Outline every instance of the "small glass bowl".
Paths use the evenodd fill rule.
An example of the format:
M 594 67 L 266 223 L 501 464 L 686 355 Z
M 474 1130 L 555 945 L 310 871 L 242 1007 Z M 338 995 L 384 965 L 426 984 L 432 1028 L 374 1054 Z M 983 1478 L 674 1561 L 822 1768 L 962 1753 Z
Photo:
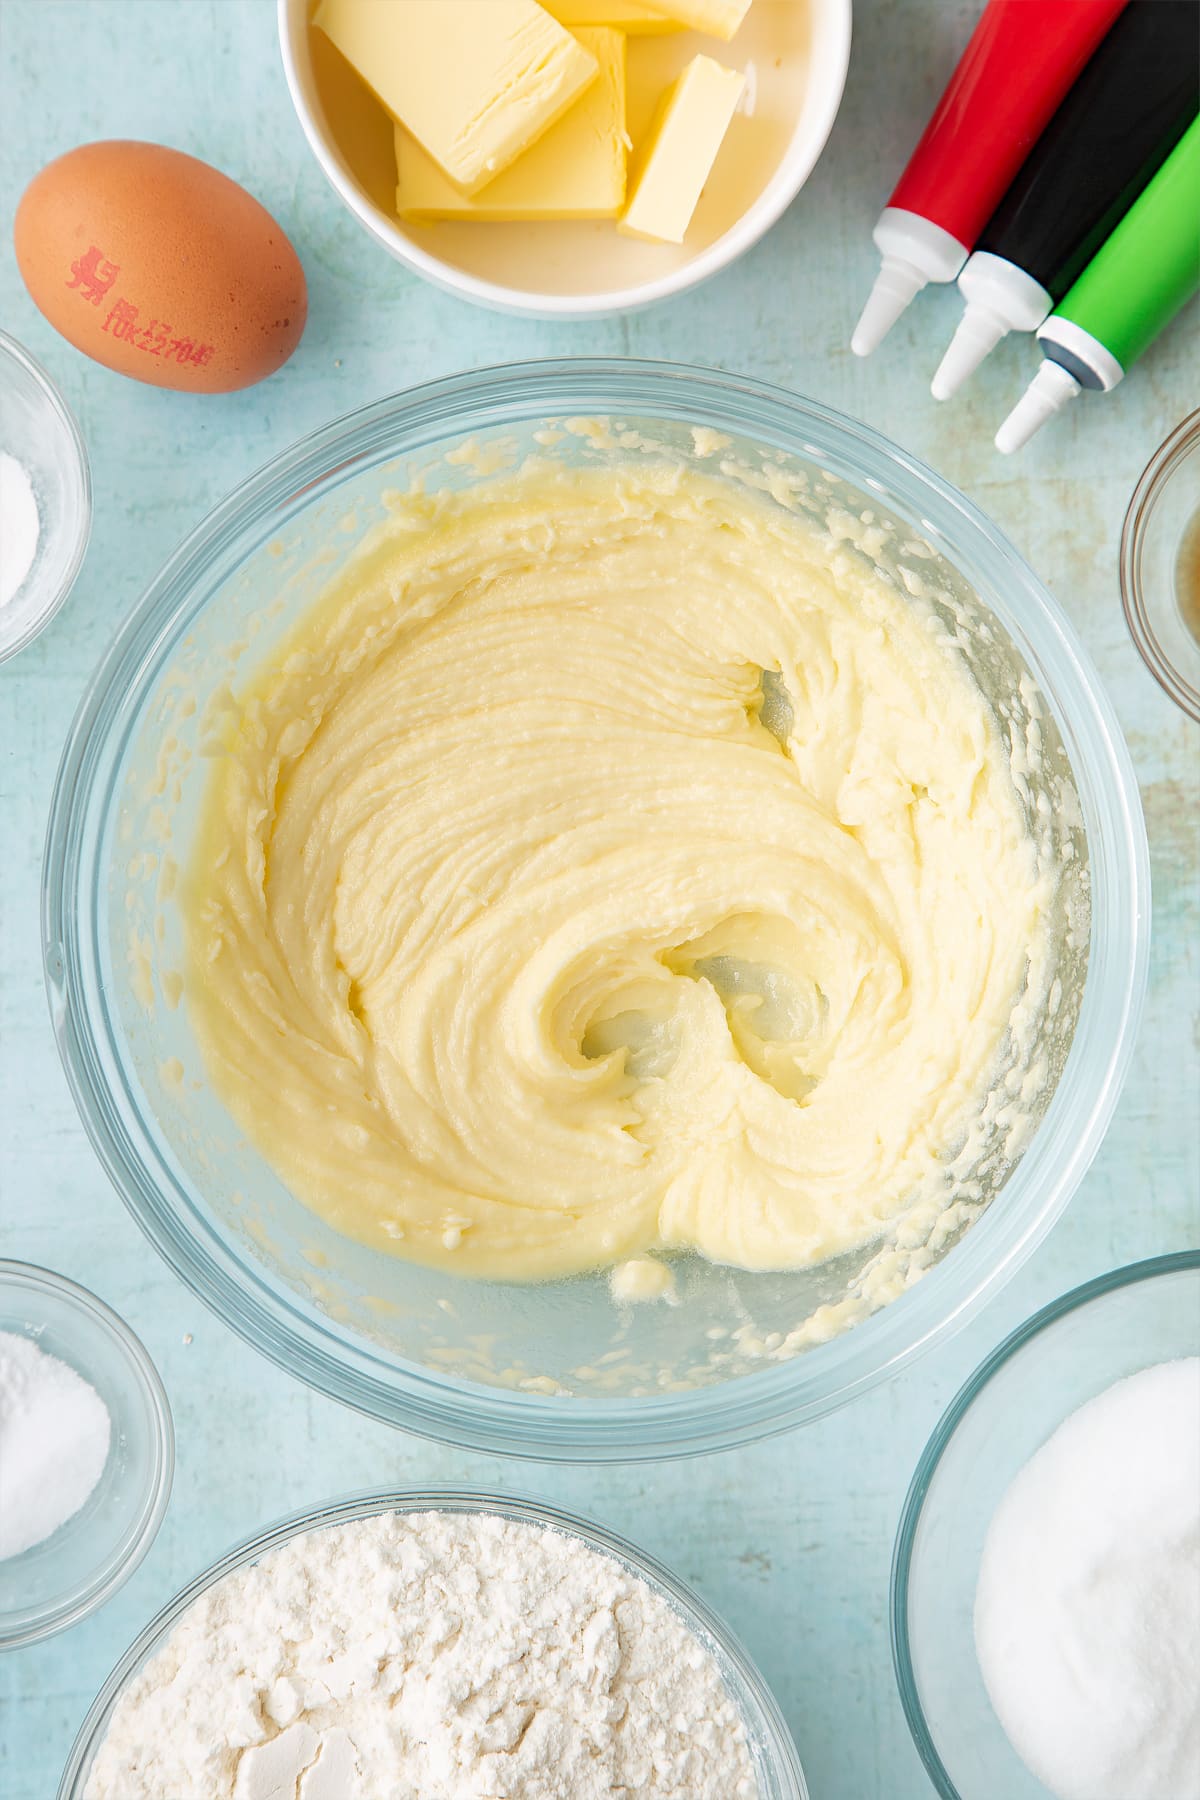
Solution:
M 1198 566 L 1191 601 L 1195 621 L 1190 629 L 1185 619 L 1181 549 L 1191 526 L 1194 554 L 1200 564 L 1200 412 L 1192 412 L 1162 444 L 1142 474 L 1127 510 L 1120 547 L 1120 581 L 1126 619 L 1137 649 L 1162 688 L 1189 717 L 1200 722 L 1200 575 Z
M 1051 1793 L 1023 1764 L 992 1709 L 976 1657 L 973 1618 L 979 1559 L 996 1507 L 1021 1468 L 1069 1415 L 1118 1380 L 1153 1364 L 1200 1353 L 1200 1252 L 1187 1251 L 1129 1265 L 1082 1285 L 1028 1319 L 980 1365 L 947 1409 L 922 1455 L 905 1503 L 894 1552 L 891 1589 L 891 1631 L 894 1662 L 907 1723 L 936 1792 L 945 1800 L 1053 1800 Z
M 92 515 L 90 477 L 86 451 L 77 423 L 51 378 L 18 342 L 0 330 L 0 451 L 16 458 L 30 476 L 39 512 L 39 537 L 32 565 L 16 593 L 0 610 L 0 663 L 17 653 L 41 631 L 65 601 L 78 573 L 88 542 Z
M 662 1597 L 711 1654 L 743 1722 L 761 1800 L 808 1800 L 809 1792 L 794 1743 L 773 1695 L 741 1646 L 704 1602 L 664 1566 L 604 1528 L 544 1503 L 474 1489 L 377 1491 L 358 1494 L 291 1516 L 238 1545 L 189 1584 L 150 1622 L 113 1670 L 81 1726 L 59 1786 L 58 1800 L 82 1800 L 94 1759 L 105 1736 L 115 1708 L 132 1678 L 163 1646 L 185 1612 L 223 1577 L 254 1563 L 296 1535 L 390 1512 L 485 1513 L 571 1535 L 598 1553 L 613 1558 Z
M 113 1429 L 107 1461 L 98 1484 L 83 1507 L 52 1535 L 19 1555 L 0 1561 L 0 1650 L 26 1645 L 75 1624 L 106 1601 L 138 1566 L 152 1543 L 166 1511 L 174 1469 L 174 1437 L 168 1401 L 160 1379 L 142 1344 L 123 1322 L 95 1296 L 61 1276 L 29 1264 L 0 1259 L 0 1330 L 32 1337 L 40 1348 L 70 1365 L 94 1387 L 108 1409 Z

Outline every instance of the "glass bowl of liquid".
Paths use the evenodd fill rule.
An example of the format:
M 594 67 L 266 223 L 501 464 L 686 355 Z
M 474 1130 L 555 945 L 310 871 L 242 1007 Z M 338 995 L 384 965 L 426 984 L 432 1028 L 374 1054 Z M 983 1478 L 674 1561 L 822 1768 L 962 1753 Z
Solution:
M 1120 574 L 1123 604 L 1129 628 L 1140 654 L 1162 688 L 1190 718 L 1200 722 L 1200 412 L 1192 412 L 1163 443 L 1145 469 L 1132 498 L 1124 523 L 1120 551 Z
M 938 1423 L 914 1474 L 898 1529 L 891 1580 L 891 1629 L 893 1657 L 903 1708 L 918 1751 L 940 1800 L 1055 1800 L 1054 1794 L 1021 1760 L 991 1704 L 977 1655 L 974 1624 L 975 1598 L 984 1543 L 998 1506 L 1027 1462 L 1070 1416 L 1121 1380 L 1153 1366 L 1200 1354 L 1200 1252 L 1186 1251 L 1125 1266 L 1078 1287 L 1036 1313 L 996 1348 L 967 1381 Z
M 46 976 L 57 1041 L 83 1121 L 120 1194 L 168 1263 L 223 1319 L 292 1374 L 379 1419 L 472 1448 L 541 1459 L 629 1460 L 712 1451 L 815 1419 L 894 1372 L 965 1319 L 1010 1276 L 1051 1227 L 1095 1155 L 1129 1063 L 1145 984 L 1149 913 L 1148 851 L 1131 761 L 1100 683 L 1051 596 L 991 524 L 943 479 L 864 426 L 789 393 L 740 377 L 652 362 L 572 359 L 471 371 L 389 398 L 314 432 L 237 490 L 172 557 L 120 629 L 81 706 L 60 769 L 48 835 L 43 917 Z M 509 464 L 605 472 L 633 457 L 667 458 L 690 478 L 718 474 L 718 460 L 769 490 L 789 492 L 822 530 L 866 532 L 868 564 L 893 586 L 930 595 L 1023 771 L 1030 809 L 1055 838 L 1055 974 L 1036 1022 L 1039 1080 L 1017 1154 L 956 1188 L 956 1202 L 884 1257 L 875 1240 L 797 1270 L 738 1268 L 690 1253 L 673 1260 L 672 1298 L 614 1297 L 607 1269 L 533 1282 L 467 1277 L 359 1240 L 303 1204 L 254 1146 L 209 1079 L 187 982 L 185 897 L 225 694 L 241 689 L 413 482 L 453 500 Z

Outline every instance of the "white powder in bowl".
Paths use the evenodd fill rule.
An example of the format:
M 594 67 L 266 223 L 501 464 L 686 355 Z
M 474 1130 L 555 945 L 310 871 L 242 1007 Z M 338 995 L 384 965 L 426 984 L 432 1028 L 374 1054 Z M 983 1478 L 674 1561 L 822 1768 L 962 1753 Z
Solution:
M 1200 1357 L 1157 1364 L 1118 1382 L 1072 1414 L 1020 1471 L 998 1506 L 984 1544 L 975 1603 L 975 1635 L 980 1668 L 996 1714 L 1021 1759 L 1059 1800 L 1191 1800 L 1200 1795 Z
M 745 1728 L 712 1656 L 665 1600 L 614 1560 L 559 1532 L 483 1513 L 380 1514 L 304 1534 L 216 1584 L 196 1602 L 121 1697 L 86 1784 L 86 1800 L 387 1800 L 611 1800 L 758 1800 Z
M 24 582 L 34 561 L 40 534 L 40 520 L 37 500 L 29 474 L 23 464 L 9 453 L 0 451 L 0 606 L 5 606 L 14 598 Z
M 51 1536 L 83 1507 L 101 1478 L 109 1450 L 111 1423 L 107 1408 L 92 1386 L 69 1365 L 43 1351 L 31 1338 L 18 1333 L 0 1332 L 0 1561 L 19 1554 Z

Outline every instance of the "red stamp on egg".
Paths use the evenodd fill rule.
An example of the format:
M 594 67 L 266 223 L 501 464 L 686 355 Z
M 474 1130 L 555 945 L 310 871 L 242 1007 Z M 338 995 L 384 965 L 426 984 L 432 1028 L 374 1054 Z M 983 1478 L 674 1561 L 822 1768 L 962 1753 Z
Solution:
M 215 346 L 181 335 L 175 337 L 171 323 L 154 318 L 142 325 L 139 306 L 119 295 L 114 295 L 101 329 L 116 339 L 128 343 L 143 353 L 174 361 L 178 365 L 209 366 L 215 353 Z M 120 266 L 105 257 L 99 246 L 90 245 L 86 252 L 72 262 L 67 288 L 76 291 L 85 302 L 98 307 L 104 303 L 120 274 Z

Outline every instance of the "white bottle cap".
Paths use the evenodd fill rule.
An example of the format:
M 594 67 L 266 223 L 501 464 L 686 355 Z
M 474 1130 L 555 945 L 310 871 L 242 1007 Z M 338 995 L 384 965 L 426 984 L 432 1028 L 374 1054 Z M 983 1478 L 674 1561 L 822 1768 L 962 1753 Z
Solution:
M 1038 343 L 1057 347 L 1063 354 L 1060 361 L 1067 366 L 1081 370 L 1081 385 L 1110 392 L 1123 378 L 1124 368 L 1110 350 L 1093 334 L 1059 313 L 1053 313 L 1038 330 Z
M 975 252 L 967 261 L 957 280 L 968 304 L 953 339 L 933 379 L 930 390 L 938 401 L 950 397 L 1010 330 L 1035 331 L 1049 313 L 1054 302 L 1046 289 L 1012 262 L 987 252 Z
M 1081 391 L 1081 383 L 1066 369 L 1057 363 L 1045 359 L 1023 396 L 996 433 L 994 446 L 1004 454 L 1010 454 L 1024 446 L 1046 422 Z
M 963 265 L 967 253 L 963 245 L 942 228 L 921 216 L 905 209 L 889 207 L 881 214 L 873 235 L 883 263 L 851 340 L 851 349 L 857 356 L 866 356 L 875 349 L 918 292 L 930 281 L 945 282 L 953 280 Z

